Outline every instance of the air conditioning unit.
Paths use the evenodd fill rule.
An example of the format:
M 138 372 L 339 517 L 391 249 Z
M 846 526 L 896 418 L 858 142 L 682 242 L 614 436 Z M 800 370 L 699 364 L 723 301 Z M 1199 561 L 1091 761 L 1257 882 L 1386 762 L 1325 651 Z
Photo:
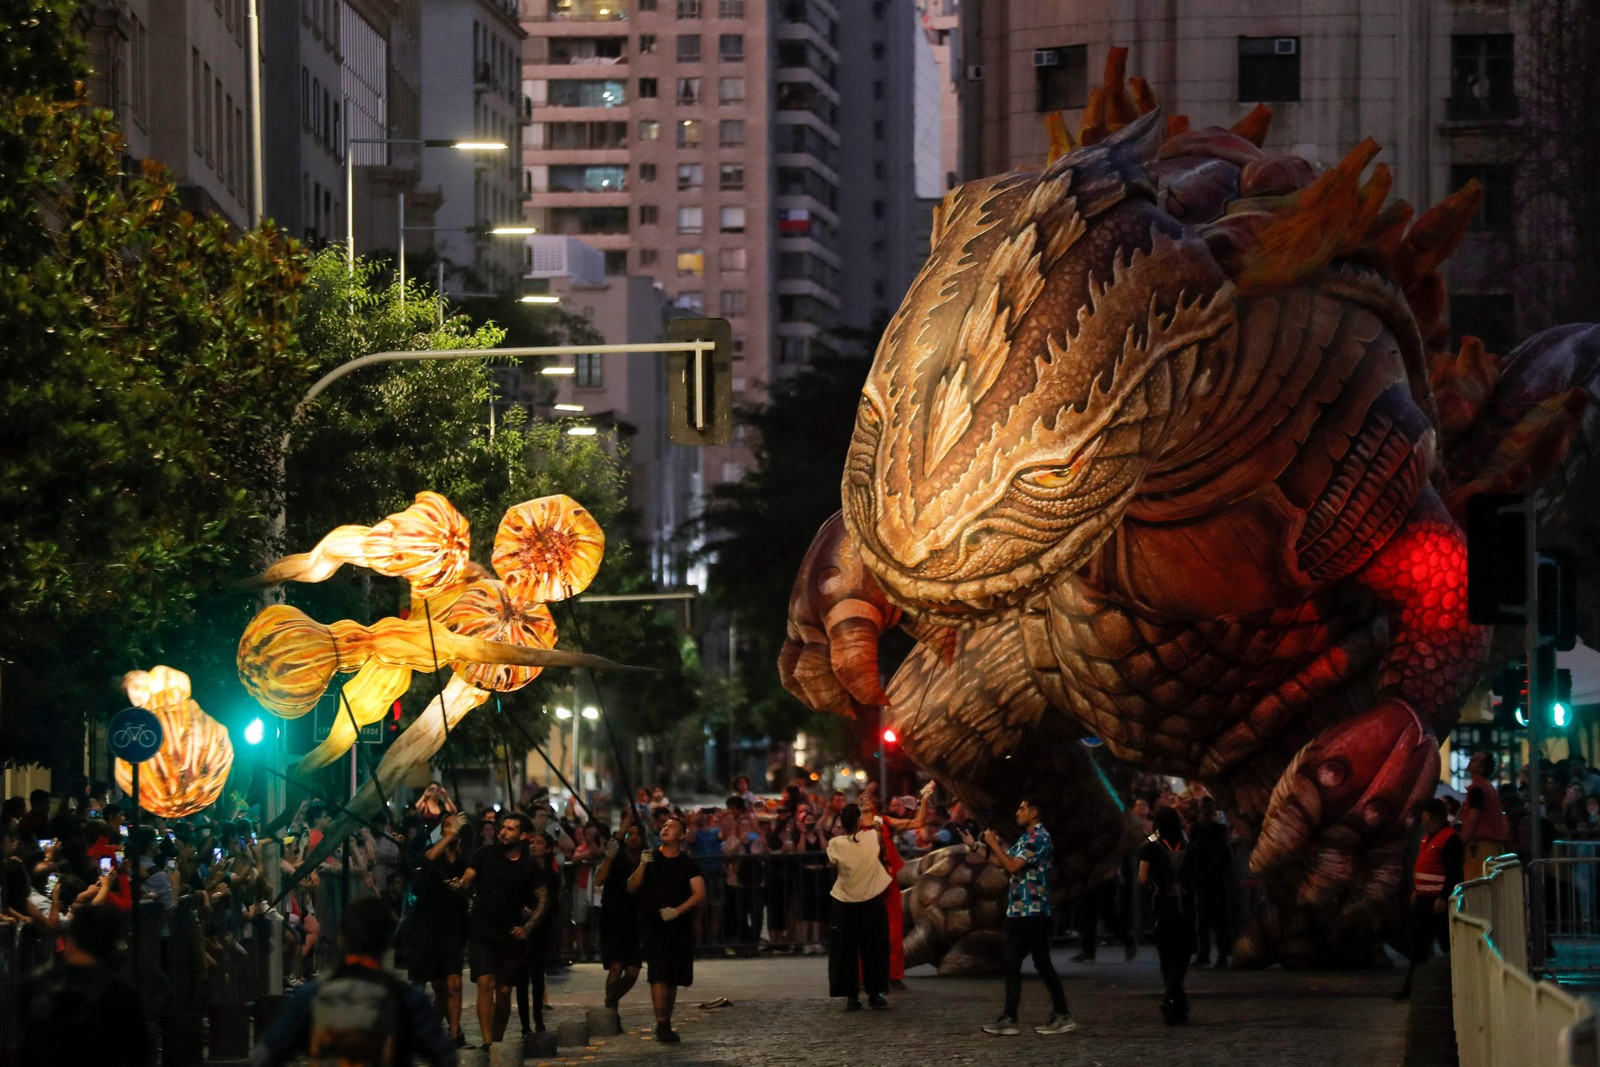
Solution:
M 1037 68 L 1059 66 L 1061 62 L 1061 56 L 1058 49 L 1038 49 L 1033 52 L 1033 66 Z
M 966 66 L 966 77 L 968 81 L 979 81 L 983 80 L 984 74 L 984 69 L 982 65 L 978 64 L 974 64 Z
M 1298 46 L 1298 39 L 1291 37 L 1274 38 L 1273 52 L 1277 55 L 1293 55 L 1297 54 Z

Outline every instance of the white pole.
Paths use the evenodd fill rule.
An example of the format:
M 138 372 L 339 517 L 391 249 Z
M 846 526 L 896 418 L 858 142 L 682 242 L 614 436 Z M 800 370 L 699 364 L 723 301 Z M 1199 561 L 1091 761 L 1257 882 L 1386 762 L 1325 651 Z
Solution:
M 402 311 L 404 310 L 405 294 L 405 256 L 406 252 L 405 243 L 405 195 L 403 191 L 398 194 L 397 200 L 398 204 L 398 258 L 399 304 Z
M 254 226 L 259 227 L 264 217 L 263 131 L 260 50 L 261 45 L 258 6 L 258 0 L 248 0 L 247 17 L 247 59 L 250 123 L 251 155 L 251 208 Z
M 344 131 L 345 179 L 346 248 L 348 269 L 353 275 L 355 263 L 354 240 L 354 206 L 353 157 L 351 151 L 351 144 L 349 99 L 346 95 L 342 101 Z

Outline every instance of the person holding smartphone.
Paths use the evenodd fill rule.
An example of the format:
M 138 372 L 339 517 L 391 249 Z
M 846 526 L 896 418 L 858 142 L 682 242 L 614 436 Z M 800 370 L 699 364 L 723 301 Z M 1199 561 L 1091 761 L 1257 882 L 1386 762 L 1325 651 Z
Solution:
M 680 816 L 671 815 L 660 825 L 660 848 L 642 852 L 640 863 L 627 882 L 628 891 L 637 896 L 641 934 L 656 1022 L 655 1040 L 665 1043 L 678 1043 L 681 1039 L 671 1025 L 678 988 L 693 984 L 694 936 L 688 913 L 699 907 L 706 899 L 705 881 L 696 862 L 682 847 L 686 827 Z
M 1018 1014 L 1020 1005 L 1022 960 L 1030 956 L 1052 999 L 1052 1014 L 1044 1025 L 1035 1028 L 1036 1033 L 1047 1035 L 1067 1033 L 1076 1028 L 1059 978 L 1049 953 L 1052 907 L 1049 891 L 1049 876 L 1053 861 L 1053 841 L 1040 820 L 1039 808 L 1033 796 L 1025 792 L 1016 809 L 1015 819 L 1022 832 L 1008 849 L 991 827 L 983 832 L 981 843 L 987 864 L 1005 869 L 1009 878 L 1005 923 L 1005 1000 L 1002 1013 L 994 1023 L 981 1028 L 984 1033 L 999 1037 L 1019 1035 Z M 960 833 L 969 850 L 979 848 L 981 844 L 963 827 Z
M 861 1011 L 860 989 L 865 986 L 870 1007 L 885 1010 L 889 985 L 889 928 L 884 897 L 892 881 L 884 863 L 883 842 L 876 824 L 864 821 L 860 807 L 848 803 L 837 819 L 844 832 L 827 843 L 827 860 L 839 870 L 831 892 L 836 929 L 829 964 L 829 996 L 846 998 L 846 1011 Z

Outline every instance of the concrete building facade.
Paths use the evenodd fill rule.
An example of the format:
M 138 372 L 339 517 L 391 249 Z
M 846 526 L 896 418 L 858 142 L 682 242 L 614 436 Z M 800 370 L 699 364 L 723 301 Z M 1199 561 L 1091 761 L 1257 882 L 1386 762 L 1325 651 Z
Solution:
M 1455 330 L 1476 333 L 1502 352 L 1514 335 L 1516 297 L 1496 264 L 1517 240 L 1510 167 L 1520 86 L 1518 5 L 1507 0 L 1430 0 L 1397 6 L 1365 0 L 1319 0 L 1291 5 L 1261 0 L 1199 0 L 1179 5 L 1149 0 L 967 0 L 960 6 L 962 181 L 1046 160 L 1048 147 L 1043 118 L 1050 110 L 1063 113 L 1069 128 L 1076 129 L 1090 86 L 1100 83 L 1109 47 L 1129 46 L 1129 72 L 1148 79 L 1166 111 L 1187 114 L 1194 125 L 1231 124 L 1261 102 L 1275 111 L 1267 148 L 1295 152 L 1318 164 L 1331 166 L 1369 135 L 1378 142 L 1395 179 L 1394 195 L 1424 209 L 1475 176 L 1484 181 L 1489 194 L 1474 231 L 1448 267 Z

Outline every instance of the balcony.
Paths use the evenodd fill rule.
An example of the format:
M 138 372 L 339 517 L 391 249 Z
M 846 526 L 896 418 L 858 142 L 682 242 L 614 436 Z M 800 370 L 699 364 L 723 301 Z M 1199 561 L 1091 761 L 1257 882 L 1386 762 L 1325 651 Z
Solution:
M 626 21 L 629 16 L 629 0 L 552 0 L 543 21 L 556 22 L 615 22 Z M 532 16 L 537 21 L 539 16 Z

